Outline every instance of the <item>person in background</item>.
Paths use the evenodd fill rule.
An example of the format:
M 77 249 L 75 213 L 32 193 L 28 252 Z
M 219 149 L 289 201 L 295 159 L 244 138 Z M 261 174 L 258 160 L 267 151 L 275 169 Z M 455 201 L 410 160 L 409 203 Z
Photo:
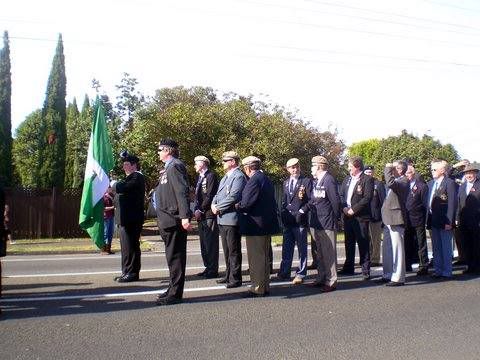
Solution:
M 370 165 L 366 165 L 364 171 L 365 174 L 373 177 L 374 179 L 374 190 L 372 200 L 370 204 L 371 206 L 371 215 L 372 219 L 369 223 L 370 241 L 370 252 L 371 266 L 377 266 L 381 265 L 380 260 L 382 233 L 382 222 L 381 209 L 386 196 L 385 184 L 374 177 L 374 170 L 374 166 Z
M 111 247 L 114 230 L 114 195 L 110 186 L 109 186 L 103 197 L 104 209 L 104 240 L 105 244 L 101 250 L 101 255 L 108 255 L 115 253 L 111 251 Z

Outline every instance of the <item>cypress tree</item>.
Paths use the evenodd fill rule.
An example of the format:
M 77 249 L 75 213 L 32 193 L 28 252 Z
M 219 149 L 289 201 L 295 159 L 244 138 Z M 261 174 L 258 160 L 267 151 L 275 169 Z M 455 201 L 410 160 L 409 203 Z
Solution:
M 42 112 L 42 121 L 40 141 L 39 176 L 39 186 L 44 188 L 51 187 L 63 187 L 64 183 L 66 148 L 66 87 L 65 60 L 63 50 L 63 43 L 61 33 L 58 39 L 55 56 L 53 57 L 52 67 L 48 81 L 46 95 Z
M 6 30 L 3 37 L 3 47 L 0 51 L 0 180 L 4 180 L 5 184 L 10 185 L 12 181 L 12 146 L 11 123 L 11 74 L 10 53 L 8 33 Z
M 78 110 L 76 99 L 74 98 L 72 103 L 69 103 L 67 107 L 66 118 L 66 124 L 67 138 L 66 149 L 65 172 L 65 177 L 64 184 L 65 188 L 72 188 L 74 180 L 75 175 L 74 168 L 75 160 L 77 156 L 77 136 L 79 131 L 82 131 L 79 127 L 79 116 L 80 114 Z

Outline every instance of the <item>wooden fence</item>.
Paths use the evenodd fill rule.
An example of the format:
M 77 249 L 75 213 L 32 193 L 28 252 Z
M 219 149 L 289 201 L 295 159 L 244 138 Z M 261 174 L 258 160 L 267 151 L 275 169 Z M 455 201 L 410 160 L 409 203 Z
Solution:
M 10 225 L 14 238 L 38 238 L 47 237 L 51 238 L 62 237 L 68 238 L 89 236 L 78 226 L 79 211 L 82 189 L 68 189 L 60 192 L 56 188 L 47 190 L 16 188 L 6 188 L 6 201 L 10 208 Z

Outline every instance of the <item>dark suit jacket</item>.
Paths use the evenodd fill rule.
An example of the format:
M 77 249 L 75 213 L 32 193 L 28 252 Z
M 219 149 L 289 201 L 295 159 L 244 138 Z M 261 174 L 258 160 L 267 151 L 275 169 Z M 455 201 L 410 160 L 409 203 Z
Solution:
M 160 228 L 164 229 L 180 225 L 182 219 L 189 219 L 191 215 L 189 196 L 189 187 L 186 167 L 183 162 L 174 157 L 171 162 L 160 173 L 160 177 L 156 192 L 156 208 L 158 221 L 157 222 Z
M 340 217 L 341 212 L 340 205 L 340 197 L 338 191 L 338 184 L 332 175 L 328 171 L 320 181 L 316 179 L 313 181 L 312 190 L 308 204 L 304 207 L 304 211 L 310 211 L 310 227 L 321 230 L 335 230 L 337 227 L 337 222 Z
M 459 222 L 459 226 L 468 228 L 477 229 L 480 227 L 480 179 L 477 178 L 474 183 L 468 195 L 466 193 L 466 181 L 461 185 L 458 192 L 458 202 L 457 221 Z
M 4 190 L 1 184 L 0 185 L 0 241 L 3 241 L 3 237 L 4 223 L 4 218 L 5 200 L 5 195 Z
M 145 178 L 140 172 L 136 171 L 129 175 L 124 179 L 114 184 L 112 188 L 116 194 L 115 204 L 118 206 L 115 210 L 115 219 L 118 225 L 124 226 L 140 224 L 143 224 L 144 220 L 144 209 L 145 187 Z
M 374 188 L 372 200 L 370 204 L 371 206 L 371 217 L 373 222 L 378 222 L 382 221 L 381 209 L 386 196 L 386 191 L 384 183 L 374 178 Z
M 198 177 L 196 182 L 195 203 L 194 210 L 200 210 L 202 213 L 202 219 L 209 218 L 214 218 L 217 216 L 212 213 L 211 208 L 212 201 L 217 192 L 218 186 L 218 179 L 215 173 L 209 170 L 207 170 L 204 175 L 204 177 L 201 183 L 202 184 L 198 184 Z
M 374 184 L 373 178 L 370 176 L 362 173 L 356 185 L 352 196 L 351 203 L 351 207 L 354 212 L 353 218 L 354 217 L 361 221 L 369 221 L 371 217 L 370 203 L 373 196 Z M 340 189 L 341 206 L 342 208 L 347 207 L 347 197 L 349 185 L 351 180 L 351 176 L 347 176 L 343 182 Z
M 450 225 L 454 226 L 455 215 L 456 213 L 457 201 L 456 186 L 454 181 L 445 176 L 440 185 L 436 190 L 431 203 L 431 211 L 428 212 L 427 221 L 427 228 L 431 229 L 432 227 L 437 228 L 444 229 L 445 225 Z M 434 179 L 428 182 L 429 194 L 427 202 L 429 201 L 431 192 L 433 191 Z
M 289 192 L 289 183 L 290 179 L 285 180 L 283 184 L 283 192 L 281 216 L 284 227 L 300 227 L 298 226 L 306 227 L 308 224 L 308 218 L 306 214 L 303 216 L 299 216 L 299 223 L 297 220 L 298 211 L 307 204 L 311 196 L 312 180 L 303 176 L 299 176 L 292 195 Z
M 385 168 L 385 180 L 388 188 L 387 195 L 382 207 L 382 220 L 385 225 L 407 225 L 406 201 L 409 193 L 409 182 L 405 176 L 399 178 L 395 178 L 394 173 L 394 166 Z
M 256 171 L 248 180 L 242 192 L 242 197 L 237 210 L 240 214 L 239 222 L 241 235 L 255 236 L 272 235 L 280 232 L 278 221 L 276 204 L 273 185 L 268 177 L 261 171 Z
M 426 205 L 428 201 L 428 187 L 426 183 L 417 177 L 414 181 L 415 181 L 413 188 L 409 192 L 406 203 L 407 217 L 407 226 L 412 227 L 425 226 L 426 220 Z

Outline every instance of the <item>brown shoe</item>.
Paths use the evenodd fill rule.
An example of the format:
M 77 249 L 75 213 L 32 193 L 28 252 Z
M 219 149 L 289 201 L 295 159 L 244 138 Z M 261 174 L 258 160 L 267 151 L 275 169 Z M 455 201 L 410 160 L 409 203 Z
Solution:
M 332 292 L 336 290 L 336 287 L 334 286 L 325 285 L 319 290 L 323 293 Z
M 107 250 L 107 245 L 104 245 L 101 249 L 101 255 L 109 255 L 108 251 Z

